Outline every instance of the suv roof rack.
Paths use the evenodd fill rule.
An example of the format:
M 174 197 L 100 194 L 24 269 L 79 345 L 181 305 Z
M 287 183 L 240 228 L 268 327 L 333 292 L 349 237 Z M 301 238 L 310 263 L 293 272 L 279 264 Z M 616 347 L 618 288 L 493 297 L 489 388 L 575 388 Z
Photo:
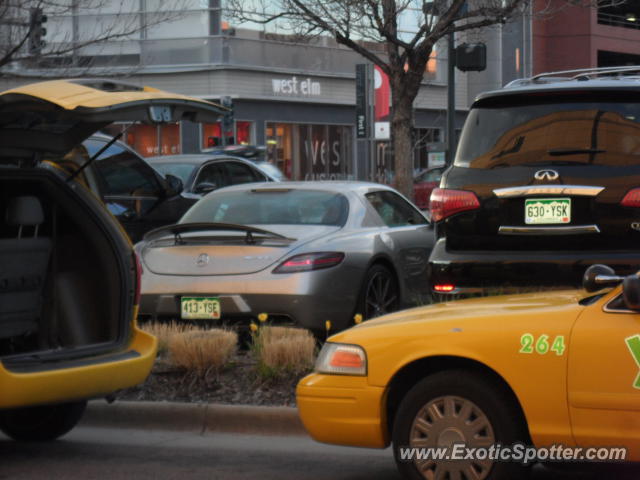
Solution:
M 542 73 L 529 78 L 517 79 L 508 83 L 505 88 L 517 86 L 529 85 L 537 83 L 552 83 L 565 81 L 582 80 L 587 80 L 601 76 L 611 76 L 617 74 L 627 74 L 637 72 L 640 74 L 640 65 L 635 66 L 627 66 L 607 67 L 576 69 Z

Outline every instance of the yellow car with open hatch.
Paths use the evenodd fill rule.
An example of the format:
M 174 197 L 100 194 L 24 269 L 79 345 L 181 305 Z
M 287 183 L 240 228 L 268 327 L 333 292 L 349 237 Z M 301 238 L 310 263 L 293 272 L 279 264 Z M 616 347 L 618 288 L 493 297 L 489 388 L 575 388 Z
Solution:
M 0 431 L 17 440 L 32 441 L 52 440 L 68 432 L 80 419 L 88 399 L 111 396 L 115 392 L 143 381 L 151 370 L 156 354 L 156 339 L 138 328 L 135 321 L 139 304 L 141 268 L 132 245 L 121 226 L 95 193 L 97 180 L 86 167 L 100 155 L 71 158 L 86 138 L 115 121 L 143 122 L 155 125 L 185 119 L 215 121 L 225 109 L 210 102 L 149 88 L 100 79 L 55 80 L 22 86 L 0 93 Z M 136 173 L 123 161 L 120 169 L 107 172 L 114 182 Z

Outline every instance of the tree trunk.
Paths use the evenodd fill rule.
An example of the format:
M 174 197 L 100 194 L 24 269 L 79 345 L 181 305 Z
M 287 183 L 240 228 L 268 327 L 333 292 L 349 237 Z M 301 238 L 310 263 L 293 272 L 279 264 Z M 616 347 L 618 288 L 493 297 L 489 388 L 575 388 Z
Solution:
M 406 77 L 402 79 L 402 73 L 395 77 L 389 78 L 391 85 L 391 94 L 393 106 L 391 110 L 391 129 L 393 141 L 393 160 L 395 171 L 395 188 L 413 202 L 413 102 L 420 86 L 419 78 L 416 85 L 407 86 Z
M 395 186 L 397 190 L 408 198 L 413 201 L 413 173 L 414 155 L 412 138 L 413 124 L 413 99 L 407 99 L 395 94 L 392 96 L 401 100 L 393 103 L 391 129 L 393 137 L 393 151 L 395 175 Z

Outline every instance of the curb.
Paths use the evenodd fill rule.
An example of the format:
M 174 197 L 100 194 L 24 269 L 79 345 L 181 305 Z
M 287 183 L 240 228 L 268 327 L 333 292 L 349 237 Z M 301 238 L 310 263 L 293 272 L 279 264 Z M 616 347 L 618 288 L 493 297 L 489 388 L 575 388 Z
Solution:
M 85 426 L 131 429 L 187 431 L 203 434 L 210 432 L 249 433 L 265 435 L 285 435 L 308 436 L 298 415 L 297 409 L 292 407 L 277 407 L 237 405 L 140 401 L 118 401 L 110 405 L 104 401 L 92 401 L 88 405 L 81 424 Z

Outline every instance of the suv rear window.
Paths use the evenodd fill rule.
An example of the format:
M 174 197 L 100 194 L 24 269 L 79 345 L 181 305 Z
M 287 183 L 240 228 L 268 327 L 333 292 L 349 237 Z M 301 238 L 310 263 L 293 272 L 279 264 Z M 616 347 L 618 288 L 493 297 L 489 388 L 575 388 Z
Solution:
M 567 96 L 556 95 L 552 98 L 505 97 L 494 102 L 482 102 L 470 112 L 463 130 L 455 163 L 458 167 L 486 168 L 543 163 L 586 163 L 604 165 L 621 165 L 640 164 L 640 103 L 629 98 L 593 102 L 594 97 L 600 96 L 598 92 L 591 92 L 588 98 L 573 98 L 566 102 Z

